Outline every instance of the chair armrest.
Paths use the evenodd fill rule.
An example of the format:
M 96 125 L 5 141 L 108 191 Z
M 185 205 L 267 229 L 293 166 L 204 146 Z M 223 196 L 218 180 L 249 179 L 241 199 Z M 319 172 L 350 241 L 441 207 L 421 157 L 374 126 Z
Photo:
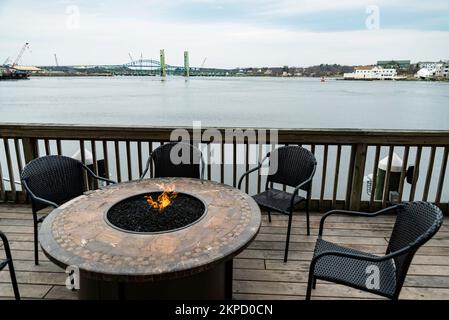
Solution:
M 107 182 L 111 184 L 116 184 L 117 182 L 113 180 L 106 178 L 100 176 L 94 175 L 94 178 Z
M 202 153 L 200 153 L 201 169 L 200 176 L 200 180 L 204 180 L 204 175 L 205 167 L 205 165 L 206 167 L 205 162 L 203 158 Z M 210 176 L 210 173 L 209 174 Z M 210 178 L 209 179 L 210 181 Z
M 317 261 L 323 257 L 328 256 L 335 256 L 354 259 L 358 260 L 362 260 L 374 262 L 379 262 L 386 259 L 384 258 L 387 256 L 373 256 L 362 254 L 351 253 L 336 251 L 326 251 L 321 253 L 312 259 L 312 264 L 316 264 Z
M 298 193 L 301 188 L 306 185 L 310 183 L 311 183 L 312 180 L 314 176 L 316 169 L 316 163 L 315 163 L 311 174 L 308 178 L 297 186 L 295 188 L 291 198 L 290 205 L 290 210 L 293 211 L 294 198 Z M 311 190 L 307 191 L 310 192 L 310 191 Z
M 22 180 L 22 184 L 26 190 L 30 197 L 33 201 L 37 201 L 50 206 L 51 206 L 58 209 L 59 205 L 53 202 L 37 196 L 31 191 L 27 184 L 25 180 Z
M 373 217 L 383 214 L 396 209 L 399 205 L 395 205 L 372 213 L 362 212 L 343 210 L 333 210 L 328 212 L 323 215 L 320 221 L 319 233 L 318 236 L 321 237 L 323 232 L 324 224 L 326 218 L 334 214 L 340 213 L 354 216 Z
M 87 171 L 89 175 L 98 180 L 101 180 L 112 184 L 116 184 L 117 182 L 114 181 L 103 177 L 101 177 L 97 175 L 88 167 L 85 164 L 81 163 L 82 167 Z
M 1 231 L 0 232 L 0 239 L 1 239 L 3 243 L 8 243 L 8 240 L 5 234 Z
M 258 171 L 260 169 L 261 165 L 259 164 L 258 166 L 249 170 L 243 174 L 240 178 L 238 182 L 238 189 L 242 188 L 241 187 L 242 182 L 245 176 L 246 176 L 255 171 Z
M 143 172 L 139 178 L 139 181 L 143 180 L 143 179 L 147 173 L 149 169 L 151 162 L 152 158 L 152 154 L 151 152 L 146 162 L 145 168 Z
M 4 246 L 6 258 L 6 260 L 0 260 L 0 270 L 2 270 L 8 263 L 8 262 L 12 260 L 11 253 L 8 240 L 5 234 L 1 231 L 0 232 L 0 239 L 1 239 Z
M 257 171 L 261 168 L 264 161 L 269 157 L 270 153 L 268 153 L 258 164 L 256 167 L 249 170 L 243 174 L 240 178 L 238 182 L 238 189 L 240 189 L 241 188 L 241 184 L 245 176 L 246 176 L 255 171 Z
M 315 266 L 319 259 L 326 256 L 335 256 L 353 259 L 360 260 L 369 261 L 374 263 L 378 263 L 384 261 L 392 259 L 396 257 L 404 254 L 414 247 L 410 245 L 390 253 L 382 256 L 375 256 L 364 254 L 359 254 L 343 252 L 335 251 L 326 251 L 321 253 L 312 259 L 310 266 L 310 270 L 308 271 L 313 275 Z

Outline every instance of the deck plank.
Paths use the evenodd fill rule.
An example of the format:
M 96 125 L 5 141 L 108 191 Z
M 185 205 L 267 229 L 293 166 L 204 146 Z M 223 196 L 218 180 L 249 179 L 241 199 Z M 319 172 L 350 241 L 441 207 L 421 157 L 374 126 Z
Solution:
M 276 299 L 290 299 L 299 300 L 304 299 L 307 284 L 308 270 L 317 235 L 321 213 L 313 213 L 311 217 L 311 236 L 306 235 L 304 215 L 299 214 L 294 217 L 288 264 L 283 262 L 287 217 L 282 215 L 273 215 L 273 220 L 270 224 L 264 215 L 261 231 L 250 246 L 234 259 L 234 299 L 253 299 L 257 300 Z M 0 229 L 7 234 L 12 249 L 18 282 L 22 297 L 28 299 L 77 299 L 77 294 L 65 288 L 66 275 L 64 270 L 53 264 L 40 252 L 41 262 L 39 266 L 34 265 L 32 217 L 28 205 L 0 205 Z M 449 219 L 445 218 L 445 223 L 437 235 L 417 252 L 410 269 L 400 296 L 401 299 L 449 299 L 449 223 Z M 387 216 L 374 218 L 339 216 L 335 216 L 326 221 L 325 239 L 356 249 L 382 255 L 385 251 L 394 221 L 394 216 Z M 313 299 L 383 299 L 375 295 L 332 283 L 319 281 L 313 293 Z M 13 295 L 7 268 L 0 272 L 0 299 L 12 299 Z M 0 257 L 4 257 L 4 250 L 0 244 Z

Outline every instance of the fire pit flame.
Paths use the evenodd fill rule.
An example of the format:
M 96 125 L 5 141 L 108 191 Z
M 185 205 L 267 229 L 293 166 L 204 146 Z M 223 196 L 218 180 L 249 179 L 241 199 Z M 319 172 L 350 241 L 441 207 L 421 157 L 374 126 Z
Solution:
M 172 203 L 172 200 L 177 197 L 177 192 L 174 191 L 174 185 L 170 185 L 166 186 L 162 185 L 157 185 L 164 191 L 158 196 L 157 200 L 152 200 L 154 199 L 150 196 L 145 196 L 145 198 L 147 202 L 152 208 L 157 209 L 161 212 Z

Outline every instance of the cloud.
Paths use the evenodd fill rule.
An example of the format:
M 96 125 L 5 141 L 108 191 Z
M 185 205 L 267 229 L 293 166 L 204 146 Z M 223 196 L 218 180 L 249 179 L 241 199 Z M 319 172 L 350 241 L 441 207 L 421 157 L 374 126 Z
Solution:
M 258 5 L 255 11 L 260 14 L 272 16 L 280 15 L 283 16 L 288 16 L 300 14 L 335 11 L 345 11 L 357 9 L 364 11 L 365 8 L 369 6 L 377 6 L 381 9 L 388 9 L 395 8 L 399 10 L 408 10 L 412 9 L 417 11 L 428 10 L 432 11 L 445 10 L 449 10 L 449 1 L 445 0 L 433 0 L 429 1 L 415 0 L 397 0 L 393 1 L 389 0 L 340 0 L 336 1 L 322 0 L 264 0 L 258 1 Z
M 43 10 L 36 4 L 27 10 L 11 1 L 0 8 L 0 61 L 9 56 L 15 56 L 25 41 L 31 42 L 32 53 L 27 52 L 22 59 L 24 63 L 38 65 L 54 65 L 53 53 L 57 53 L 60 64 L 120 64 L 128 61 L 128 51 L 137 56 L 141 53 L 148 58 L 158 58 L 159 48 L 166 48 L 168 64 L 182 65 L 183 50 L 190 50 L 191 66 L 199 66 L 206 56 L 208 66 L 232 68 L 238 66 L 305 66 L 322 63 L 367 64 L 382 59 L 410 59 L 414 61 L 447 59 L 449 48 L 449 30 L 415 30 L 398 26 L 371 31 L 364 29 L 363 18 L 361 24 L 363 28 L 352 30 L 310 30 L 305 28 L 240 20 L 224 19 L 212 22 L 206 19 L 187 21 L 180 19 L 163 19 L 159 11 L 193 3 L 179 0 L 165 5 L 157 6 L 157 10 L 135 10 L 141 6 L 154 7 L 158 2 L 153 0 L 129 4 L 134 15 L 108 4 L 103 11 L 101 3 L 92 7 L 80 5 L 79 28 L 71 29 L 67 27 L 66 3 L 58 3 L 54 8 L 47 7 Z M 280 14 L 283 8 L 306 8 L 311 12 L 315 10 L 343 10 L 332 1 L 326 5 L 320 0 L 277 1 L 261 0 L 259 7 L 251 12 L 261 12 L 270 6 Z M 349 9 L 369 2 L 364 0 L 347 0 L 341 5 Z M 198 5 L 225 5 L 225 1 L 193 0 Z M 439 0 L 426 1 L 426 4 L 434 3 L 443 5 Z M 237 6 L 237 0 L 229 0 Z M 387 1 L 377 1 L 382 4 Z

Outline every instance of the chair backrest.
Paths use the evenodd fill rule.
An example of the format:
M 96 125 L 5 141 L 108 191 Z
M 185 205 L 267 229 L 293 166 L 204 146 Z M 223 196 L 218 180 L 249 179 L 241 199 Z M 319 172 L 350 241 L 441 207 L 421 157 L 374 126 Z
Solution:
M 396 273 L 396 288 L 398 293 L 401 288 L 406 276 L 409 267 L 414 255 L 419 248 L 435 235 L 443 222 L 443 215 L 440 209 L 431 203 L 418 201 L 399 204 L 396 210 L 397 217 L 392 232 L 387 250 L 387 254 L 406 248 L 410 248 L 405 253 L 394 258 Z
M 79 161 L 65 156 L 51 155 L 53 156 L 44 156 L 30 161 L 24 168 L 21 174 L 21 180 L 25 182 L 31 192 L 38 197 L 60 204 L 72 199 L 82 194 L 85 190 L 85 186 L 82 165 Z M 33 200 L 33 205 L 36 211 L 48 206 Z
M 200 169 L 200 162 L 202 165 L 202 154 L 200 150 L 192 145 L 180 142 L 171 142 L 160 146 L 153 151 L 151 156 L 154 163 L 154 178 L 163 177 L 178 177 L 201 178 Z
M 295 187 L 307 180 L 314 172 L 317 163 L 313 154 L 308 150 L 300 146 L 285 146 L 276 149 L 271 152 L 269 157 L 270 165 L 269 171 L 267 179 L 267 183 L 273 182 L 287 185 L 293 187 Z M 307 191 L 310 184 L 306 184 L 300 189 Z

